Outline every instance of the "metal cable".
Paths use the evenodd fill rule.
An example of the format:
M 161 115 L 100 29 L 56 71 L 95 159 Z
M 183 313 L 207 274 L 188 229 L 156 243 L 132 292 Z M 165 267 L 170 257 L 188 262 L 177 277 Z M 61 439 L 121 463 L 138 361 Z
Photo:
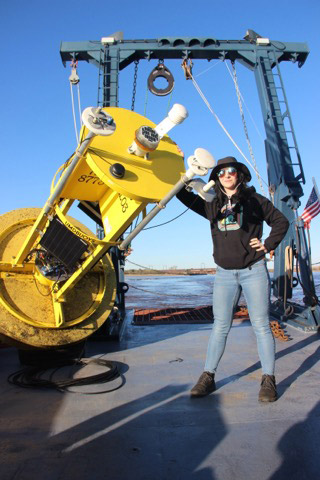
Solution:
M 254 126 L 258 134 L 262 140 L 264 140 L 263 136 L 260 131 L 249 109 L 242 94 L 240 91 L 240 95 L 242 102 L 245 106 L 251 119 Z M 227 63 L 225 61 L 225 65 L 234 83 L 234 79 L 232 73 L 229 68 Z
M 264 196 L 266 196 L 266 194 L 264 190 L 261 177 L 259 173 L 257 173 L 258 169 L 254 155 L 248 132 L 247 125 L 245 119 L 243 110 L 242 105 L 241 96 L 239 87 L 238 82 L 236 70 L 234 62 L 232 62 L 233 76 L 234 83 L 236 91 L 238 102 L 241 117 L 244 129 L 246 139 L 251 159 L 255 168 L 255 172 L 260 186 L 260 188 Z
M 71 103 L 72 101 L 72 110 L 74 125 L 75 132 L 77 144 L 79 144 L 79 138 L 77 128 L 75 112 L 74 99 L 72 84 L 70 81 Z
M 133 89 L 132 100 L 131 111 L 134 111 L 135 103 L 136 92 L 137 80 L 137 76 L 139 60 L 135 60 L 134 63 L 134 72 Z
M 251 167 L 255 172 L 258 176 L 259 174 L 251 163 L 242 151 L 231 135 L 221 121 L 218 116 L 215 112 L 205 96 L 202 91 L 198 84 L 192 75 L 193 74 L 189 74 L 191 75 L 192 82 L 197 91 L 209 110 L 215 118 L 220 126 L 228 137 L 239 152 L 241 155 Z M 266 186 L 268 186 L 268 184 L 262 179 Z
M 78 83 L 77 85 L 78 89 L 77 87 L 78 99 L 78 108 L 79 112 L 80 126 L 82 127 L 83 124 L 82 119 L 81 101 L 80 98 L 80 83 Z
M 170 223 L 178 218 L 184 214 L 188 211 L 190 207 L 189 207 L 181 213 L 175 217 L 163 223 L 156 225 L 144 228 L 141 230 L 143 231 L 159 227 L 167 224 Z

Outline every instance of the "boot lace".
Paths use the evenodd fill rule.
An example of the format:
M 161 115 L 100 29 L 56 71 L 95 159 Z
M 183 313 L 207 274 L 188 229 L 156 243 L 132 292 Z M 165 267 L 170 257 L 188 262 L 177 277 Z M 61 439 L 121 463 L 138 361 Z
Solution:
M 205 386 L 209 385 L 213 380 L 213 376 L 212 376 L 208 373 L 207 372 L 203 372 L 200 377 L 198 383 L 199 384 Z
M 264 375 L 262 378 L 261 385 L 263 389 L 267 389 L 270 390 L 275 391 L 275 382 L 271 376 L 269 375 Z

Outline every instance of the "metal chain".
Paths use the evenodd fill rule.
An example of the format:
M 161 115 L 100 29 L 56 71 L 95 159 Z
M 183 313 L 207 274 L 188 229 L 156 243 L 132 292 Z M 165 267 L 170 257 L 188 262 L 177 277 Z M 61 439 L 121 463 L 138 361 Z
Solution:
M 238 81 L 236 72 L 235 63 L 232 61 L 231 63 L 233 71 L 233 76 L 238 102 L 241 117 L 247 142 L 250 155 L 253 164 L 255 168 L 255 172 L 257 176 L 261 190 L 264 196 L 266 196 L 263 186 L 260 174 L 259 175 L 258 171 L 249 136 L 246 123 L 242 106 L 241 96 L 238 84 Z
M 135 102 L 136 90 L 137 80 L 137 76 L 139 60 L 135 60 L 134 63 L 135 64 L 134 71 L 133 89 L 132 100 L 131 111 L 134 111 Z

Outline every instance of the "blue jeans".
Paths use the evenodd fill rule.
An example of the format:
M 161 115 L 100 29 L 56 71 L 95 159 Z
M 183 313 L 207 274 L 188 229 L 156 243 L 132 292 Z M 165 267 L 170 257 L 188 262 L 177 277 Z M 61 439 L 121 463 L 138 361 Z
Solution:
M 257 341 L 258 352 L 262 368 L 262 374 L 274 375 L 275 353 L 275 343 L 269 322 L 269 313 L 270 281 L 265 260 L 261 260 L 250 267 L 244 269 L 232 270 L 228 270 L 218 267 L 216 273 L 213 292 L 213 303 L 214 321 L 212 330 L 209 341 L 205 366 L 205 370 L 214 373 L 224 352 L 228 334 L 231 328 L 234 310 L 237 305 L 242 291 L 246 300 L 251 323 L 255 333 Z

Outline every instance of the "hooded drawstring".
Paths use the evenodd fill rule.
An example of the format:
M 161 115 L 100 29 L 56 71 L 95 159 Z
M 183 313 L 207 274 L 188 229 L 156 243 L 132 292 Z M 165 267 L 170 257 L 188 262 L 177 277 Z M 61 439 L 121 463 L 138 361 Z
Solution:
M 231 199 L 233 195 L 228 196 L 223 187 L 224 186 L 221 186 L 220 182 L 217 184 L 222 193 L 227 197 L 227 200 L 225 204 L 225 220 L 224 224 L 225 228 L 225 238 L 227 235 L 227 213 L 229 209 L 232 210 L 232 206 Z M 237 191 L 239 186 L 241 185 L 242 181 L 237 185 L 235 190 Z

